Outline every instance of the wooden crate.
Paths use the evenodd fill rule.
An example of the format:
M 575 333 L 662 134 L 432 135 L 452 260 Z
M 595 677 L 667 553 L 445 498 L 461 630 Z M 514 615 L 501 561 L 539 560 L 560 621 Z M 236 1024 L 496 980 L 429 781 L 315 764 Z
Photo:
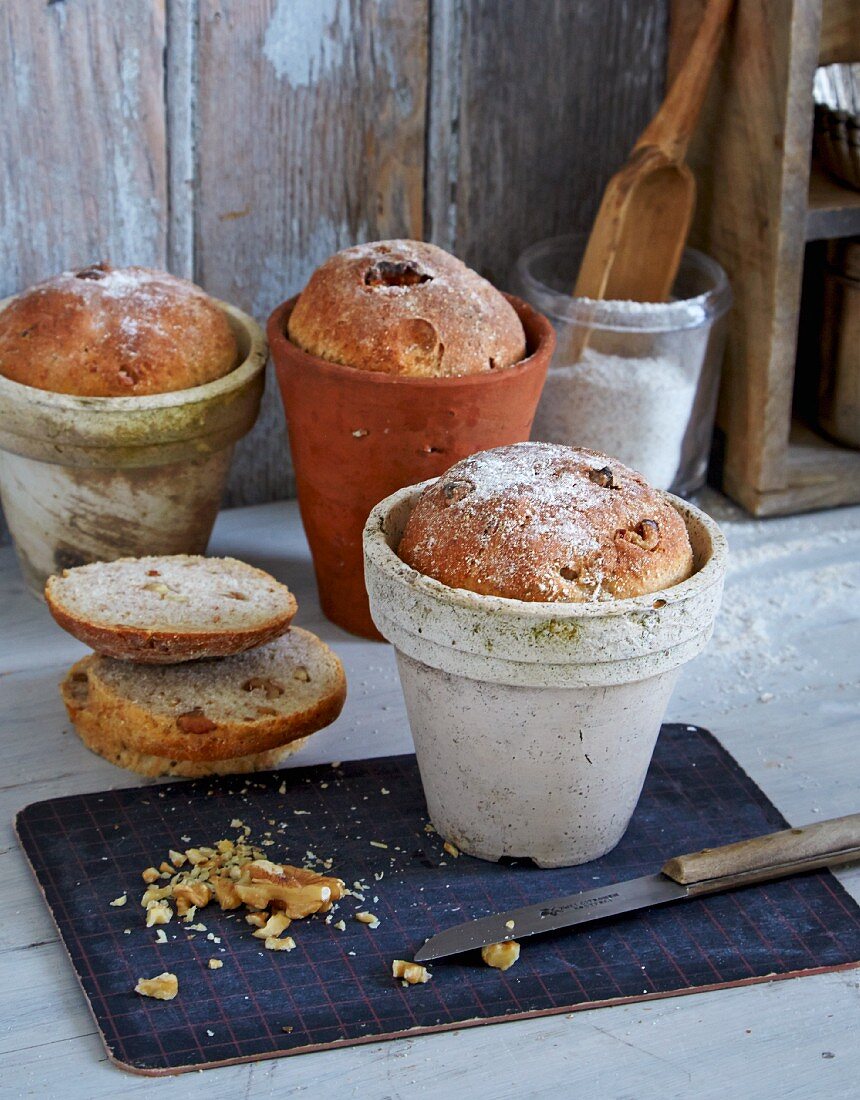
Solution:
M 822 437 L 793 411 L 803 264 L 808 242 L 860 234 L 860 194 L 843 187 L 810 165 L 813 121 L 812 83 L 817 65 L 860 58 L 860 4 L 855 0 L 736 0 L 721 57 L 689 158 L 700 188 L 692 242 L 716 258 L 728 273 L 735 294 L 717 424 L 724 437 L 722 483 L 726 492 L 755 515 L 776 515 L 860 502 L 860 452 L 839 446 Z M 701 0 L 671 0 L 669 78 L 683 58 L 701 15 Z

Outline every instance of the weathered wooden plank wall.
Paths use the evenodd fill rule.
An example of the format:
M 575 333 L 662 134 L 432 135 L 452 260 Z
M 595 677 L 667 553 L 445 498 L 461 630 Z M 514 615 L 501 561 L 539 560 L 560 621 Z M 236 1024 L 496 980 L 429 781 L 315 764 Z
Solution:
M 280 300 L 299 291 L 314 267 L 329 254 L 354 242 L 388 236 L 423 235 L 424 138 L 428 16 L 426 0 L 397 3 L 357 0 L 200 0 L 197 87 L 196 277 L 208 290 L 245 308 L 262 320 Z M 230 499 L 240 502 L 287 495 L 291 487 L 282 415 L 274 381 L 270 375 L 268 398 L 256 430 L 237 448 Z M 229 103 L 220 91 L 232 73 Z
M 168 267 L 263 318 L 278 300 L 299 290 L 313 267 L 333 251 L 357 240 L 399 235 L 423 236 L 451 249 L 503 286 L 517 253 L 535 238 L 589 227 L 604 183 L 659 100 L 664 78 L 668 0 L 142 0 L 120 5 L 108 0 L 4 0 L 0 19 L 0 295 L 14 291 L 57 270 L 101 257 Z M 272 383 L 259 424 L 237 451 L 227 503 L 244 503 L 289 494 L 291 486 L 279 401 Z

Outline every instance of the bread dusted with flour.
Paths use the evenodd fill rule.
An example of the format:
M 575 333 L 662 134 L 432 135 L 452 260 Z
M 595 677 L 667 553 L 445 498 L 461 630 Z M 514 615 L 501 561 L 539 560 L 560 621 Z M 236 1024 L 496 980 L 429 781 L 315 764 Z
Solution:
M 74 568 L 49 578 L 44 592 L 50 611 L 60 626 L 103 656 L 149 664 L 164 664 L 236 654 L 276 638 L 287 630 L 296 610 L 296 601 L 290 590 L 266 573 L 236 559 L 183 555 L 118 559 Z
M 144 396 L 196 387 L 227 375 L 237 364 L 239 353 L 237 340 L 223 310 L 195 284 L 166 273 L 139 267 L 115 269 L 103 263 L 53 277 L 19 295 L 0 312 L 0 375 L 34 388 L 79 396 L 106 397 Z
M 231 657 L 177 665 L 145 666 L 92 655 L 74 664 L 60 687 L 70 718 L 89 747 L 110 759 L 120 753 L 157 757 L 162 760 L 196 762 L 229 761 L 278 750 L 330 724 L 340 713 L 346 694 L 345 678 L 339 658 L 316 636 L 295 626 L 287 634 L 261 647 Z
M 488 282 L 456 258 L 434 245 L 410 240 L 392 240 L 360 245 L 335 254 L 313 273 L 290 316 L 287 332 L 291 341 L 314 356 L 357 369 L 417 377 L 451 377 L 507 368 L 526 357 L 526 342 L 522 324 L 510 303 Z
M 684 521 L 665 495 L 651 488 L 642 476 L 600 452 L 542 443 L 523 443 L 476 454 L 460 462 L 424 490 L 408 520 L 398 551 L 403 561 L 421 573 L 454 588 L 525 601 L 584 601 L 628 598 L 656 592 L 685 580 L 693 572 L 693 556 Z

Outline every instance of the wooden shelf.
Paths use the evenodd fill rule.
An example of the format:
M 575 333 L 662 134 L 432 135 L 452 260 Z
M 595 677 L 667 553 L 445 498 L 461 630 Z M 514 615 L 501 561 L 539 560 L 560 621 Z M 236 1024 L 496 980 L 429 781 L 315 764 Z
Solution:
M 735 0 L 721 55 L 687 156 L 701 191 L 690 239 L 725 268 L 734 293 L 722 379 L 718 424 L 723 436 L 722 477 L 724 490 L 757 516 L 785 514 L 860 502 L 860 452 L 831 443 L 808 428 L 792 422 L 802 282 L 808 242 L 860 235 L 860 193 L 840 185 L 811 161 L 814 73 L 819 62 L 860 59 L 860 0 Z M 686 55 L 702 15 L 705 0 L 671 0 L 670 76 Z
M 759 516 L 782 515 L 860 503 L 860 451 L 841 446 L 828 440 L 796 419 L 792 424 L 786 458 L 786 483 L 784 487 L 762 492 L 746 483 L 733 484 L 730 475 L 726 480 L 726 489 L 752 513 Z
M 860 234 L 860 192 L 839 183 L 813 160 L 810 174 L 806 228 L 806 241 L 847 237 Z

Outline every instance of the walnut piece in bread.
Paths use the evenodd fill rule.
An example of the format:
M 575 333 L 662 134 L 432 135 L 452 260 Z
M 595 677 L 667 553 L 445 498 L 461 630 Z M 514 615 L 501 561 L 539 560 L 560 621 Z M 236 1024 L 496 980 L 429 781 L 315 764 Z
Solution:
M 510 303 L 490 283 L 453 256 L 434 245 L 410 240 L 390 240 L 356 246 L 337 253 L 314 272 L 291 314 L 288 325 L 288 337 L 303 350 L 327 361 L 364 370 L 417 377 L 447 377 L 507 368 L 523 359 L 527 350 L 522 324 Z
M 586 601 L 630 598 L 667 588 L 688 578 L 693 570 L 693 554 L 684 521 L 665 495 L 651 488 L 641 475 L 599 452 L 536 442 L 518 444 L 476 454 L 455 464 L 448 472 L 424 490 L 408 520 L 397 552 L 403 561 L 421 573 L 454 588 L 525 601 Z
M 195 387 L 224 376 L 237 365 L 238 344 L 225 312 L 195 284 L 166 273 L 139 267 L 116 269 L 102 262 L 74 272 L 65 272 L 24 291 L 0 312 L 0 375 L 39 389 L 81 396 L 104 397 L 143 396 Z

